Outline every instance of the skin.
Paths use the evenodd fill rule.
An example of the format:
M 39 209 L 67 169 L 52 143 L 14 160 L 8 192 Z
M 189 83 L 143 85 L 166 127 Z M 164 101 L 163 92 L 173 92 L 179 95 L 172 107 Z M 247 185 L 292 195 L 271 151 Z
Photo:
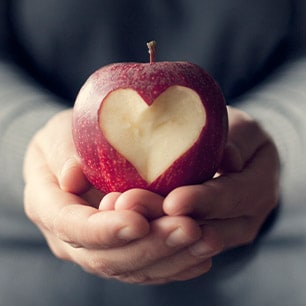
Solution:
M 105 278 L 114 278 L 128 283 L 157 284 L 192 279 L 209 271 L 212 265 L 212 257 L 228 249 L 250 243 L 255 239 L 265 219 L 278 203 L 279 160 L 277 151 L 272 141 L 257 122 L 241 111 L 233 108 L 228 108 L 229 116 L 229 136 L 219 173 L 211 180 L 200 185 L 180 187 L 174 190 L 164 198 L 147 190 L 133 189 L 123 193 L 110 193 L 105 196 L 91 187 L 82 173 L 71 138 L 71 109 L 56 115 L 35 135 L 28 148 L 24 164 L 24 176 L 26 184 L 24 198 L 26 214 L 39 228 L 45 237 L 53 253 L 59 258 L 74 262 L 87 271 Z

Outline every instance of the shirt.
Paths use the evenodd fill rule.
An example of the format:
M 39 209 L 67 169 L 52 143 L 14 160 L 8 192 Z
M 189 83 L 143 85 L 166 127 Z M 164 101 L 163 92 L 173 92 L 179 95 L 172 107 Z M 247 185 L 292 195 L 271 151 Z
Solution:
M 306 300 L 305 291 L 301 286 L 305 284 L 305 241 L 301 235 L 305 229 L 305 167 L 304 158 L 306 147 L 306 0 L 218 0 L 154 0 L 64 0 L 1 0 L 0 5 L 0 239 L 0 305 L 123 305 L 128 301 L 135 305 L 219 305 L 304 305 Z M 223 90 L 227 103 L 245 110 L 263 125 L 276 142 L 282 160 L 282 183 L 281 196 L 288 205 L 284 209 L 281 219 L 263 242 L 256 257 L 256 244 L 246 249 L 234 251 L 218 258 L 219 268 L 197 280 L 158 287 L 137 287 L 99 279 L 85 273 L 73 265 L 56 260 L 51 256 L 41 235 L 23 214 L 23 192 L 22 165 L 26 147 L 34 133 L 55 113 L 72 106 L 80 87 L 93 71 L 106 64 L 126 61 L 145 62 L 149 60 L 145 43 L 153 39 L 158 42 L 157 61 L 189 61 L 199 65 L 213 75 Z

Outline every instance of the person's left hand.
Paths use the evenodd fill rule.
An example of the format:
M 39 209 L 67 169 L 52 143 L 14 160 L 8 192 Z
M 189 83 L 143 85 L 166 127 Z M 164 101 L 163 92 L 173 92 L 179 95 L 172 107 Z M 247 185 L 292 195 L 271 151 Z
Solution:
M 163 206 L 166 214 L 171 216 L 180 215 L 188 215 L 194 217 L 202 226 L 203 237 L 206 231 L 212 231 L 218 240 L 222 242 L 224 249 L 235 247 L 252 242 L 257 236 L 260 229 L 267 217 L 278 204 L 279 180 L 279 172 L 280 164 L 277 150 L 272 140 L 259 124 L 242 111 L 229 107 L 228 111 L 229 117 L 229 135 L 219 175 L 201 185 L 181 187 L 171 192 L 166 198 Z

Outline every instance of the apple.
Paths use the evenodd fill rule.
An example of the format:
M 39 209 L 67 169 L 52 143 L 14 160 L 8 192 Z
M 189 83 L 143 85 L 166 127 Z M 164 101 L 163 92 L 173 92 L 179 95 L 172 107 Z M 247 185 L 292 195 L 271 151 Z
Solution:
M 132 188 L 143 188 L 164 195 L 179 186 L 203 183 L 214 176 L 221 160 L 228 132 L 228 120 L 225 100 L 220 88 L 212 77 L 197 65 L 187 62 L 155 62 L 155 42 L 148 43 L 150 58 L 150 63 L 115 63 L 102 67 L 91 75 L 82 87 L 76 99 L 73 111 L 73 139 L 80 158 L 83 171 L 90 182 L 98 189 L 105 193 L 116 191 L 123 192 Z

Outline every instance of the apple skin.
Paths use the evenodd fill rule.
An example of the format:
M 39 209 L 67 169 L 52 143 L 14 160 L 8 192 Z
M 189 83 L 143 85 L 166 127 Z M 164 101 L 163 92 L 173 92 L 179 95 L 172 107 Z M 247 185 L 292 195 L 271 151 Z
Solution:
M 226 105 L 221 89 L 212 77 L 197 65 L 187 62 L 155 62 L 153 63 L 118 63 L 102 67 L 91 75 L 80 90 L 74 105 L 72 129 L 74 142 L 81 161 L 82 170 L 93 186 L 105 193 L 115 191 L 122 192 L 134 188 L 143 188 L 157 193 L 164 196 L 177 187 L 187 185 L 200 184 L 213 177 L 219 166 L 223 153 L 228 131 L 228 121 Z M 197 92 L 203 104 L 206 114 L 206 123 L 198 139 L 189 150 L 182 155 L 162 174 L 150 184 L 142 178 L 132 164 L 128 161 L 107 142 L 99 126 L 99 111 L 104 100 L 113 90 L 127 88 L 135 90 L 143 99 L 146 104 L 151 105 L 157 97 L 169 87 L 174 85 L 179 85 L 187 87 Z

